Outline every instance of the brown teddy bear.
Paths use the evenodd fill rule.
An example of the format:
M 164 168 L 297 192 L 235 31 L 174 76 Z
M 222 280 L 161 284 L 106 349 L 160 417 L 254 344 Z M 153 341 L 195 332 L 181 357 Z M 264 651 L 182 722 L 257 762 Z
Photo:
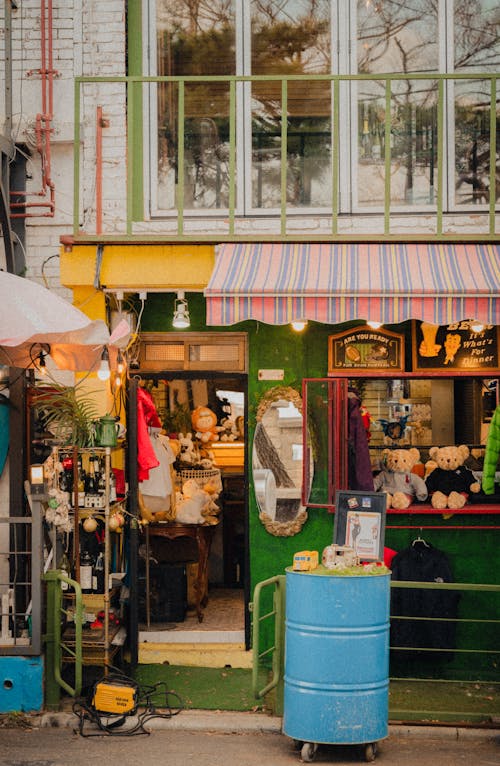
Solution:
M 408 508 L 415 497 L 420 501 L 426 501 L 428 494 L 426 484 L 422 478 L 411 470 L 420 460 L 419 450 L 415 448 L 407 449 L 387 449 L 383 451 L 382 456 L 386 466 L 374 479 L 374 490 L 387 493 L 387 508 L 404 509 Z
M 476 493 L 480 491 L 480 484 L 476 480 L 473 473 L 463 464 L 469 455 L 469 449 L 465 444 L 460 446 L 432 447 L 429 451 L 430 462 L 437 466 L 427 475 L 426 484 L 428 492 L 431 497 L 431 504 L 434 509 L 441 510 L 448 508 L 454 510 L 461 509 L 466 503 L 470 493 Z

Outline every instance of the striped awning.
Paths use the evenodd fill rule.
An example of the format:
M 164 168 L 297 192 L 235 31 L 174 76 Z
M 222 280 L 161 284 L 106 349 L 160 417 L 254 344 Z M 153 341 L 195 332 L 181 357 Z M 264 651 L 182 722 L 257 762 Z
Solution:
M 242 243 L 221 245 L 217 255 L 214 269 L 205 292 L 207 303 L 207 324 L 225 326 L 251 319 L 279 326 L 302 318 L 332 325 L 353 320 L 368 320 L 391 324 L 414 318 L 441 326 L 465 319 L 475 319 L 486 324 L 500 324 L 500 244 L 268 244 Z

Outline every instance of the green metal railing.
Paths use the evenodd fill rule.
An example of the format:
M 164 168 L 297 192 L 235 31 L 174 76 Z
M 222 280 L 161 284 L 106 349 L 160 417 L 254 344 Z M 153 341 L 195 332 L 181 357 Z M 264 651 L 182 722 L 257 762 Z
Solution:
M 500 647 L 482 648 L 473 646 L 448 648 L 396 647 L 390 649 L 409 653 L 417 651 L 424 654 L 440 653 L 452 651 L 454 655 L 487 656 L 491 658 L 492 668 L 489 679 L 438 678 L 390 676 L 391 695 L 389 705 L 389 718 L 393 720 L 447 722 L 451 721 L 482 722 L 486 715 L 470 710 L 457 710 L 455 706 L 460 705 L 460 695 L 468 694 L 484 687 L 499 689 L 500 683 L 497 670 Z M 270 691 L 275 690 L 275 713 L 282 714 L 283 706 L 286 584 L 284 576 L 275 576 L 256 585 L 252 604 L 253 656 L 252 688 L 256 699 L 263 699 Z M 461 593 L 500 594 L 500 585 L 492 584 L 448 583 L 392 581 L 391 588 L 455 591 Z M 452 622 L 458 625 L 500 626 L 500 619 L 489 616 L 452 618 L 439 617 L 435 618 L 391 615 L 391 620 L 422 620 L 428 622 Z M 438 706 L 444 699 L 445 709 L 424 707 L 429 697 L 436 698 Z M 261 602 L 265 596 L 274 606 L 265 613 L 262 609 Z M 416 706 L 401 705 L 415 691 Z M 428 690 L 440 685 L 451 692 L 434 694 Z M 266 683 L 262 684 L 263 670 L 267 670 Z
M 399 81 L 410 83 L 424 81 L 436 83 L 436 166 L 432 165 L 436 183 L 431 213 L 434 217 L 434 231 L 414 234 L 411 229 L 403 236 L 409 240 L 441 240 L 459 236 L 461 241 L 494 239 L 497 235 L 497 88 L 499 75 L 481 72 L 472 74 L 442 74 L 316 75 L 123 77 L 80 77 L 75 80 L 74 203 L 73 237 L 77 241 L 87 242 L 111 239 L 151 241 L 188 240 L 217 242 L 228 241 L 260 241 L 264 236 L 267 241 L 319 241 L 354 238 L 358 241 L 401 239 L 401 229 L 394 231 L 395 215 L 419 216 L 417 205 L 402 211 L 391 201 L 392 185 L 391 165 L 393 152 L 391 144 L 394 86 Z M 290 209 L 287 202 L 289 130 L 288 119 L 280 119 L 280 177 L 279 234 L 269 233 L 269 226 L 258 232 L 257 216 L 274 217 L 263 208 L 251 210 L 253 234 L 236 226 L 245 216 L 237 206 L 237 123 L 244 84 L 279 83 L 280 100 L 275 117 L 290 116 L 289 86 L 301 81 L 305 90 L 310 83 L 326 82 L 332 93 L 330 148 L 332 185 L 330 207 L 326 214 L 317 216 L 329 219 L 329 228 L 318 233 L 297 223 L 297 216 L 308 219 L 315 215 L 307 207 Z M 340 106 L 341 86 L 362 81 L 376 83 L 381 87 L 380 101 L 385 101 L 385 115 L 380 127 L 385 143 L 383 156 L 384 176 L 383 232 L 375 234 L 373 219 L 377 212 L 345 213 L 340 212 L 340 155 L 343 150 L 339 143 L 342 116 Z M 223 83 L 228 87 L 223 118 L 228 121 L 228 207 L 209 211 L 214 231 L 188 230 L 186 223 L 192 216 L 186 212 L 184 197 L 185 186 L 184 169 L 186 158 L 186 119 L 191 116 L 186 106 L 186 88 L 203 84 L 208 90 L 215 83 Z M 118 84 L 123 86 L 124 127 L 126 126 L 126 156 L 122 164 L 126 166 L 125 219 L 122 232 L 114 230 L 97 234 L 82 231 L 80 225 L 81 208 L 90 208 L 95 201 L 81 200 L 82 148 L 90 143 L 83 144 L 80 125 L 90 123 L 89 109 L 94 108 L 99 97 L 104 111 L 116 109 L 116 91 L 107 96 L 105 89 Z M 476 223 L 471 222 L 471 230 L 467 231 L 462 208 L 447 211 L 446 199 L 447 115 L 448 83 L 461 81 L 489 83 L 489 104 L 482 105 L 482 112 L 487 114 L 489 141 L 487 168 L 488 184 L 483 196 L 485 204 L 474 208 L 475 218 L 480 213 L 484 221 L 479 231 Z M 175 157 L 176 171 L 175 208 L 171 212 L 176 218 L 175 230 L 165 230 L 158 234 L 148 230 L 143 212 L 147 207 L 143 185 L 145 149 L 143 119 L 145 86 L 152 86 L 171 84 L 177 89 L 176 99 L 169 114 L 175 136 Z M 347 217 L 360 220 L 367 216 L 367 231 L 357 230 L 356 234 L 339 233 L 339 223 Z M 84 97 L 83 92 L 87 85 L 93 85 L 100 94 Z M 453 214 L 457 214 L 460 227 L 453 231 Z M 140 232 L 133 231 L 136 223 L 141 223 Z M 290 231 L 291 211 L 294 224 Z M 201 208 L 196 211 L 198 216 L 205 211 Z M 103 86 L 102 99 L 98 86 Z M 113 194 L 118 192 L 115 184 Z
M 48 710 L 57 710 L 60 702 L 60 690 L 63 689 L 70 697 L 76 697 L 81 694 L 82 686 L 82 628 L 84 621 L 84 607 L 81 588 L 78 583 L 65 575 L 59 570 L 50 570 L 43 576 L 47 585 L 46 608 L 47 623 L 45 637 L 46 655 L 46 677 L 45 704 Z M 63 601 L 62 583 L 66 583 L 74 591 L 74 604 L 69 611 Z M 64 641 L 61 626 L 65 624 L 68 617 L 73 621 L 74 629 L 71 645 Z M 62 677 L 63 665 L 70 661 L 74 668 L 74 686 L 70 686 Z
M 272 690 L 277 688 L 276 703 L 276 711 L 278 715 L 282 710 L 284 671 L 284 628 L 286 579 L 284 575 L 279 575 L 261 582 L 256 585 L 254 592 L 254 599 L 250 606 L 252 613 L 252 649 L 253 653 L 252 686 L 256 699 L 262 699 Z M 271 679 L 261 689 L 259 669 L 262 663 L 271 660 Z M 274 639 L 270 646 L 262 647 L 263 628 L 266 624 L 270 628 Z M 266 612 L 262 612 L 265 591 L 269 597 L 271 591 L 272 606 Z

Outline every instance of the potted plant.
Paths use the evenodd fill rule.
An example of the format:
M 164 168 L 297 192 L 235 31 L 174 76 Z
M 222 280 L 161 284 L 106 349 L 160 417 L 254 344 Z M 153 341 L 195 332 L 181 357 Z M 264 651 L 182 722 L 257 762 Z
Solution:
M 99 415 L 96 408 L 96 403 L 90 392 L 78 390 L 78 385 L 68 386 L 53 383 L 49 386 L 38 386 L 36 399 L 34 405 L 37 416 L 43 421 L 45 429 L 52 433 L 62 446 L 92 447 L 95 443 L 95 422 Z

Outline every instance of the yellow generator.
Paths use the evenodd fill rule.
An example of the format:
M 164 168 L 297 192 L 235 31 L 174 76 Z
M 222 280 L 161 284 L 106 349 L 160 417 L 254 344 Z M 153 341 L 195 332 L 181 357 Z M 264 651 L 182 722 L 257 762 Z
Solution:
M 115 715 L 133 715 L 137 709 L 138 699 L 138 693 L 137 686 L 126 679 L 115 678 L 117 679 L 104 679 L 96 683 L 91 704 L 95 711 L 100 714 Z

